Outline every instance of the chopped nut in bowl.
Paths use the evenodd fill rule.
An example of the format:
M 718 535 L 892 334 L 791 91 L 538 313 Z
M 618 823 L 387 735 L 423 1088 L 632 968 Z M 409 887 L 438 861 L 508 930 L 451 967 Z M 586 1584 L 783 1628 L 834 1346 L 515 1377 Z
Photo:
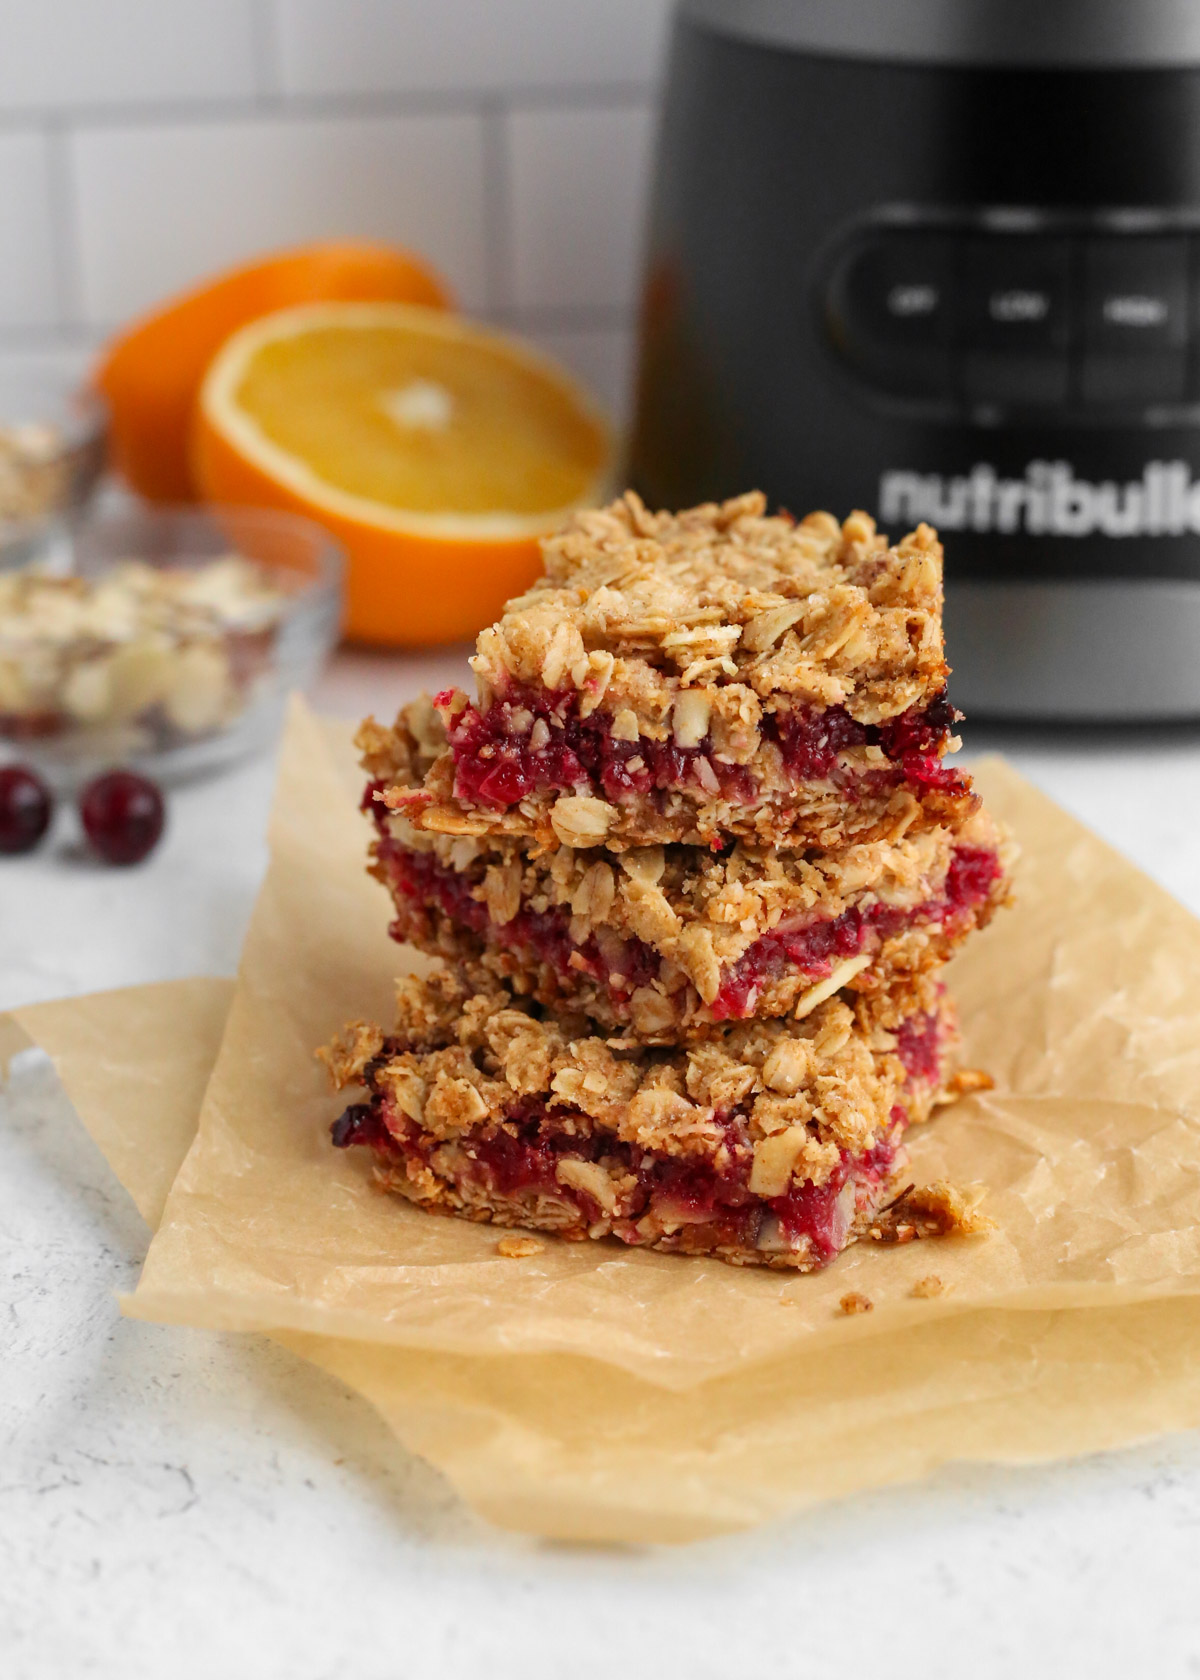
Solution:
M 0 754 L 35 762 L 51 779 L 71 784 L 103 765 L 130 765 L 168 782 L 205 772 L 268 744 L 278 729 L 286 694 L 311 683 L 336 638 L 341 611 L 341 553 L 320 528 L 292 515 L 252 509 L 142 509 L 97 513 L 81 521 L 69 535 L 71 570 L 32 565 L 0 572 Z
M 90 497 L 104 465 L 108 413 L 98 394 L 79 388 L 47 357 L 25 357 L 0 370 L 0 569 L 20 565 L 51 550 L 62 535 L 63 522 L 78 513 Z

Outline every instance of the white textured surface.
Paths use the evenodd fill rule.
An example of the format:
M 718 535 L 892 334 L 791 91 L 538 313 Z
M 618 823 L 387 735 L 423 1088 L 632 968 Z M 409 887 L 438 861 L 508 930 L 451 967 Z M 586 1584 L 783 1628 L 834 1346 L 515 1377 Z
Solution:
M 952 1469 L 913 1489 L 855 1498 L 742 1538 L 660 1553 L 557 1548 L 505 1537 L 471 1518 L 436 1474 L 402 1453 L 363 1401 L 261 1340 L 189 1333 L 120 1320 L 113 1296 L 135 1278 L 146 1232 L 81 1131 L 41 1057 L 20 1057 L 0 1109 L 0 1671 L 9 1680 L 243 1677 L 261 1680 L 462 1680 L 479 1675 L 528 1680 L 832 1673 L 980 1677 L 1200 1673 L 1200 1617 L 1194 1588 L 1200 1509 L 1200 1436 L 1180 1437 L 1080 1463 L 1030 1470 Z M 271 766 L 261 763 L 173 796 L 169 840 L 149 864 L 128 873 L 95 870 L 76 855 L 64 820 L 48 853 L 0 865 L 0 1004 L 187 972 L 231 970 L 260 869 Z M 1199 910 L 1200 729 L 1169 732 L 970 736 L 973 749 L 1002 745 L 1021 769 Z M 410 691 L 454 677 L 457 661 L 357 655 L 339 659 L 318 696 L 329 711 L 386 713 Z

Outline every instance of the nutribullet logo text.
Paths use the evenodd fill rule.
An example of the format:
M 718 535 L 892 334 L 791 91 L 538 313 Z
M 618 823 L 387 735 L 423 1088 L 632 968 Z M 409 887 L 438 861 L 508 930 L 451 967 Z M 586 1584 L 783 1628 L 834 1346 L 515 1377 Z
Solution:
M 1093 482 L 1077 477 L 1070 462 L 1035 460 L 1026 467 L 1023 478 L 1003 478 L 990 463 L 977 463 L 967 475 L 951 477 L 892 469 L 880 476 L 879 509 L 883 522 L 913 524 L 924 520 L 944 531 L 964 530 L 1080 538 L 1098 533 L 1111 538 L 1200 534 L 1200 480 L 1194 481 L 1187 463 L 1151 461 L 1136 480 Z

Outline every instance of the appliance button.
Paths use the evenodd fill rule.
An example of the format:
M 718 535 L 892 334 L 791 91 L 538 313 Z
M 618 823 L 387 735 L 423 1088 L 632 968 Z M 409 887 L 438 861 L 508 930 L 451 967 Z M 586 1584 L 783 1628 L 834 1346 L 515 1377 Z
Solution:
M 1185 238 L 1112 237 L 1089 240 L 1084 250 L 1084 337 L 1088 349 L 1134 350 L 1181 347 L 1187 339 L 1187 285 L 1188 253 Z
M 997 235 L 969 240 L 964 258 L 962 378 L 965 396 L 973 403 L 1041 407 L 1066 403 L 1069 387 L 1068 343 L 1070 330 L 1070 247 L 1067 240 L 1025 235 Z
M 1021 350 L 1065 349 L 1068 337 L 1070 250 L 1068 240 L 1022 235 L 996 236 L 970 239 L 965 251 L 963 338 L 970 347 Z
M 869 382 L 884 391 L 907 397 L 945 397 L 952 393 L 951 343 L 955 262 L 954 242 L 945 236 L 880 230 L 857 241 L 842 257 L 830 281 L 826 298 L 826 329 L 839 352 Z
M 1080 395 L 1087 404 L 1129 406 L 1181 401 L 1185 393 L 1187 328 L 1188 252 L 1184 238 L 1110 237 L 1090 240 L 1084 249 L 1083 288 L 1084 346 L 1079 371 Z

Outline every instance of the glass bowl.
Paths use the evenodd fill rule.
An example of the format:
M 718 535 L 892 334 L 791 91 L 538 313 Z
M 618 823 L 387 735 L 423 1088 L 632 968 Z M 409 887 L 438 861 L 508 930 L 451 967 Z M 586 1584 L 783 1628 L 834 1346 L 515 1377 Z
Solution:
M 191 778 L 274 743 L 288 692 L 311 685 L 339 635 L 344 558 L 325 530 L 296 515 L 249 508 L 180 509 L 142 506 L 84 514 L 66 534 L 66 560 L 0 571 L 0 760 L 30 763 L 58 787 L 74 786 L 104 768 L 130 767 L 167 784 Z
M 23 564 L 61 543 L 63 524 L 86 505 L 105 466 L 108 427 L 106 406 L 99 394 L 83 389 L 58 361 L 28 356 L 0 369 L 0 569 Z

